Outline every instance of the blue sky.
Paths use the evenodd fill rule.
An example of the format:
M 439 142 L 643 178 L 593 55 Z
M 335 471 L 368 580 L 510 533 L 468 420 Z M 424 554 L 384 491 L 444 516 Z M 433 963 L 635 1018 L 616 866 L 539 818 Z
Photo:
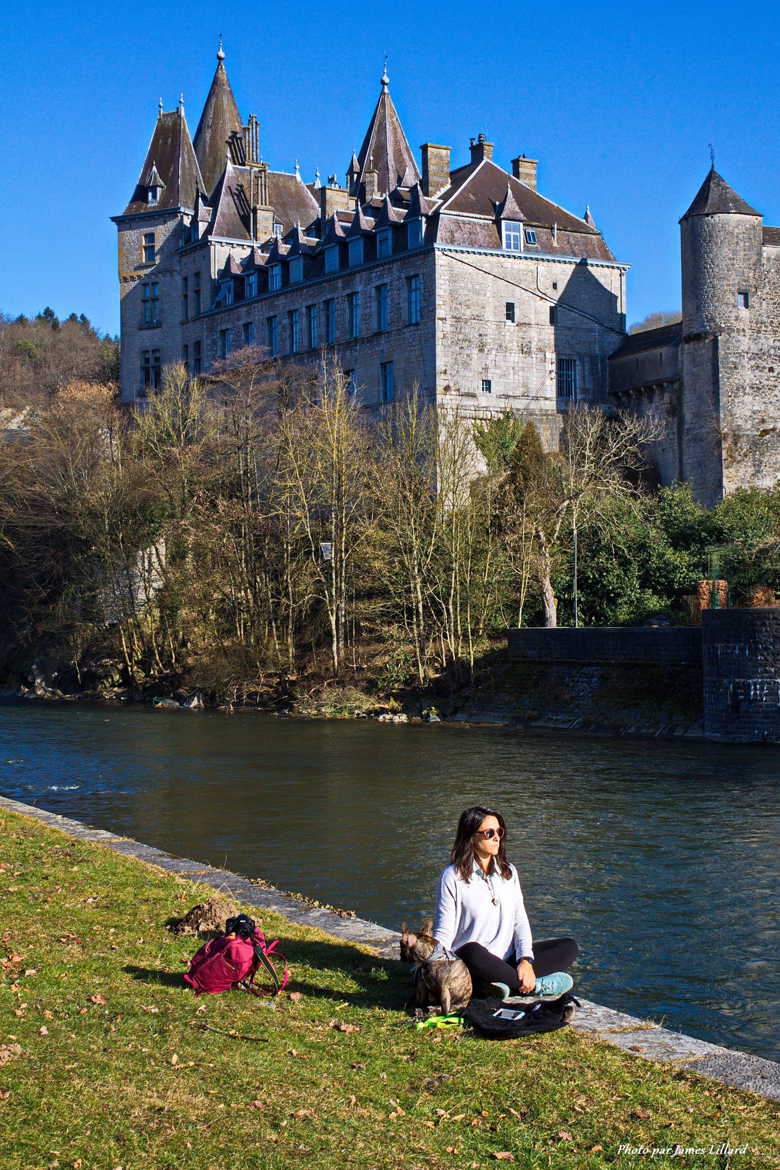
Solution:
M 501 165 L 520 152 L 539 159 L 539 190 L 579 215 L 587 203 L 617 258 L 629 263 L 629 321 L 679 305 L 679 220 L 710 166 L 708 144 L 714 143 L 717 169 L 772 224 L 780 224 L 780 110 L 777 69 L 780 52 L 780 23 L 776 8 L 758 0 L 744 14 L 725 4 L 635 5 L 560 1 L 548 10 L 501 6 L 496 13 L 454 0 L 442 8 L 399 1 L 384 8 L 393 18 L 383 27 L 379 7 L 325 6 L 302 0 L 293 8 L 232 6 L 218 16 L 214 4 L 94 5 L 25 0 L 0 14 L 4 80 L 0 114 L 0 166 L 7 203 L 0 282 L 0 312 L 33 314 L 49 303 L 59 315 L 85 312 L 100 330 L 117 331 L 118 315 L 114 226 L 109 217 L 125 208 L 151 136 L 159 97 L 172 110 L 182 90 L 193 135 L 213 72 L 217 37 L 224 34 L 227 67 L 242 115 L 260 117 L 262 154 L 274 168 L 292 170 L 298 158 L 305 178 L 345 171 L 352 149 L 358 149 L 378 92 L 384 52 L 388 52 L 392 94 L 413 148 L 427 140 L 453 145 L 453 166 L 467 161 L 469 137 L 485 132 Z

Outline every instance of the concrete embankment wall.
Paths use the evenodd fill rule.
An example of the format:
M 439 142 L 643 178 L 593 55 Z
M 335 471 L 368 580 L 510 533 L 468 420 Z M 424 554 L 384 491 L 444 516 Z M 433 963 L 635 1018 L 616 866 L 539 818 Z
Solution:
M 705 610 L 702 627 L 622 628 L 524 628 L 508 630 L 508 657 L 515 661 L 529 663 L 599 665 L 637 664 L 638 670 L 668 669 L 671 678 L 676 667 L 702 667 L 702 706 L 705 737 L 734 743 L 780 742 L 780 608 Z
M 531 627 L 508 630 L 508 651 L 511 658 L 526 661 L 552 662 L 556 661 L 595 664 L 601 663 L 608 664 L 637 662 L 657 664 L 700 664 L 702 655 L 702 629 L 698 627 L 637 628 L 633 627 L 543 628 Z

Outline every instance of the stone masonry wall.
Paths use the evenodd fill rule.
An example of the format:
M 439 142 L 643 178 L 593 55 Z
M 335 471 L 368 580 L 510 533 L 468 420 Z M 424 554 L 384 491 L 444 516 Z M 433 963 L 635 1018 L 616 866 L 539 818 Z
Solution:
M 556 358 L 569 356 L 577 361 L 577 398 L 596 403 L 607 401 L 607 356 L 624 340 L 623 270 L 620 266 L 562 260 L 547 261 L 528 254 L 512 258 L 441 246 L 436 248 L 436 387 L 438 400 L 480 418 L 510 410 L 539 424 L 547 446 L 557 446 L 560 423 L 559 410 L 569 404 L 558 400 L 556 382 Z M 514 321 L 507 319 L 507 304 L 514 306 Z
M 141 351 L 158 349 L 162 366 L 181 360 L 180 260 L 181 224 L 187 220 L 176 212 L 162 212 L 157 214 L 145 214 L 130 218 L 119 225 L 118 252 L 121 334 L 120 381 L 122 402 L 132 402 L 141 388 Z M 159 287 L 160 326 L 145 327 L 143 323 L 143 287 L 147 282 L 156 282 Z M 156 258 L 154 264 L 143 261 L 143 236 L 149 233 L 155 234 Z
M 703 615 L 704 704 L 706 737 L 736 742 L 780 742 L 780 608 L 705 611 Z

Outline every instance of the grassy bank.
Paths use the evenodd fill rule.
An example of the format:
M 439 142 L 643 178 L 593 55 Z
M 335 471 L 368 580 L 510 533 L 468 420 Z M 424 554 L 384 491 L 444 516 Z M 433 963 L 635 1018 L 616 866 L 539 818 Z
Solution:
M 504 1161 L 530 1168 L 582 1170 L 599 1167 L 767 1168 L 780 1165 L 776 1109 L 762 1100 L 694 1076 L 644 1062 L 571 1031 L 498 1045 L 463 1033 L 417 1031 L 401 1011 L 407 976 L 399 965 L 267 913 L 262 922 L 268 934 L 281 936 L 294 976 L 287 993 L 269 1004 L 238 993 L 195 1000 L 179 978 L 196 941 L 169 935 L 163 923 L 210 891 L 5 811 L 0 811 L 0 861 L 5 911 L 1 938 L 0 1139 L 2 1170 L 286 1170 L 290 1167 L 427 1170 L 474 1170 Z M 749 1150 L 730 1159 L 714 1153 L 648 1158 L 619 1152 L 619 1147 L 720 1147 L 724 1143 Z

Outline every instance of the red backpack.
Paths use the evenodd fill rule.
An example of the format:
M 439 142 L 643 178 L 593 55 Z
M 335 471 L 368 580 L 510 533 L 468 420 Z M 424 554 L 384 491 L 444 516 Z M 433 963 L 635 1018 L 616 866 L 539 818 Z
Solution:
M 279 939 L 267 942 L 264 934 L 247 915 L 240 915 L 227 921 L 224 935 L 206 942 L 190 960 L 189 969 L 183 976 L 185 982 L 197 995 L 221 993 L 237 986 L 260 996 L 261 991 L 252 985 L 258 969 L 262 965 L 271 978 L 275 994 L 287 985 L 289 973 L 284 956 L 278 951 Z M 283 969 L 280 977 L 274 961 Z

